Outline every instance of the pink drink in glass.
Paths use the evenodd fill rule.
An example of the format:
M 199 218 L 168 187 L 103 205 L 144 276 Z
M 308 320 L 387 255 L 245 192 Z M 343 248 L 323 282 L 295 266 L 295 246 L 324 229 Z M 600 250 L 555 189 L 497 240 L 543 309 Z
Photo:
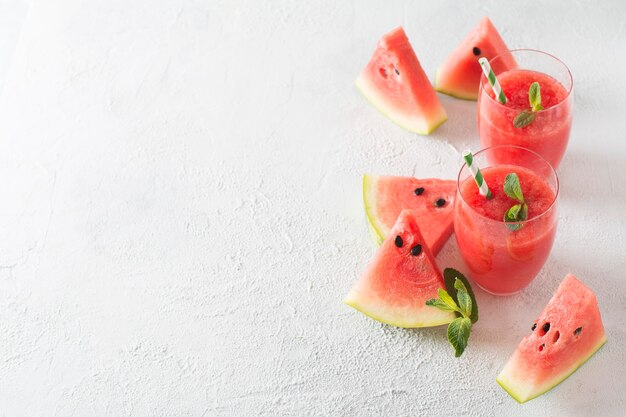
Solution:
M 495 73 L 507 98 L 507 104 L 502 104 L 496 100 L 493 92 L 484 75 L 481 79 L 481 83 L 478 101 L 478 121 L 480 142 L 484 148 L 501 145 L 513 145 L 532 150 L 540 154 L 554 167 L 558 167 L 566 149 L 571 129 L 573 100 L 571 92 L 573 83 L 570 72 L 562 62 L 549 54 L 532 50 L 515 50 L 511 52 L 518 64 L 518 68 L 497 72 L 504 66 L 499 63 L 500 57 L 493 58 L 490 62 Z M 534 82 L 539 82 L 543 109 L 535 113 L 535 120 L 526 127 L 516 128 L 513 122 L 517 114 L 524 110 L 530 110 L 529 95 L 529 87 Z M 519 159 L 521 154 L 512 149 L 511 152 L 502 154 L 499 163 L 508 163 Z
M 554 171 L 545 160 L 533 152 L 519 148 L 503 147 L 496 147 L 481 151 L 474 155 L 474 159 L 481 168 L 483 176 L 493 195 L 489 200 L 479 194 L 477 185 L 465 165 L 459 174 L 454 223 L 455 235 L 460 251 L 474 281 L 485 290 L 493 294 L 504 295 L 514 294 L 528 285 L 540 271 L 549 254 L 555 237 L 557 224 L 556 203 L 558 192 L 558 180 Z M 517 230 L 512 230 L 504 221 L 504 214 L 512 205 L 519 203 L 505 194 L 503 188 L 505 178 L 508 173 L 517 173 L 525 200 L 528 206 L 528 220 L 518 223 L 521 227 Z M 513 151 L 518 152 L 522 157 L 522 164 L 488 164 L 488 160 L 497 160 L 500 154 Z

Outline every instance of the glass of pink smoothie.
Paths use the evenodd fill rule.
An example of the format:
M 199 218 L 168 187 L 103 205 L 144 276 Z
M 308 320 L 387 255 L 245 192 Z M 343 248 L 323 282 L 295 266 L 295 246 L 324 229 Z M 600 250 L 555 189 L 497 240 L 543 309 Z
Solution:
M 481 145 L 485 148 L 500 145 L 514 145 L 535 151 L 542 155 L 556 170 L 565 152 L 571 131 L 573 100 L 573 80 L 570 72 L 565 64 L 552 55 L 536 50 L 523 49 L 510 51 L 518 65 L 515 69 L 506 69 L 500 56 L 495 57 L 489 62 L 507 98 L 507 104 L 501 104 L 496 98 L 484 74 L 481 79 L 478 101 L 478 123 Z M 516 128 L 513 122 L 517 114 L 524 110 L 530 110 L 529 95 L 529 87 L 535 81 L 539 83 L 540 87 L 543 110 L 537 111 L 535 120 L 526 127 Z M 512 149 L 510 153 L 503 153 L 497 162 L 505 163 L 517 161 L 522 155 Z
M 479 194 L 478 188 L 465 163 L 458 174 L 458 185 L 454 211 L 454 230 L 460 252 L 473 280 L 486 291 L 498 295 L 510 295 L 518 292 L 531 282 L 542 268 L 551 250 L 557 229 L 557 200 L 559 189 L 558 177 L 549 162 L 537 153 L 520 147 L 502 145 L 481 150 L 474 155 L 474 161 L 479 167 L 494 198 L 487 199 Z M 516 223 L 504 223 L 505 212 L 518 202 L 506 194 L 503 188 L 504 180 L 510 172 L 518 175 L 525 203 L 529 206 L 527 220 Z M 493 162 L 511 154 L 520 155 L 518 159 L 503 163 Z

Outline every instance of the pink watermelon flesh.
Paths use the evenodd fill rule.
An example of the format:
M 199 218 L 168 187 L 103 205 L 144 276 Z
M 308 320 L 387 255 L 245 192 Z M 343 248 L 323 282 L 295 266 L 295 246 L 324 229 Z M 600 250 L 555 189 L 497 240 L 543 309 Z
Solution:
M 463 99 L 476 100 L 478 96 L 480 80 L 482 70 L 478 62 L 478 58 L 485 57 L 489 60 L 500 54 L 501 58 L 492 66 L 496 73 L 517 67 L 516 62 L 496 29 L 488 17 L 484 17 L 480 22 L 467 36 L 461 43 L 446 59 L 437 71 L 435 79 L 435 89 L 439 92 Z
M 435 91 L 423 70 L 411 45 L 403 29 L 399 27 L 388 33 L 380 40 L 372 58 L 357 79 L 356 86 L 367 99 L 380 111 L 396 123 L 408 130 L 421 134 L 429 134 L 441 124 L 447 120 L 447 115 Z
M 425 241 L 431 252 L 436 256 L 453 232 L 453 206 L 456 189 L 456 182 L 452 180 L 430 179 L 419 179 L 410 177 L 363 175 L 363 195 L 366 213 L 372 234 L 379 244 L 389 233 L 403 208 L 413 210 Z
M 593 292 L 572 275 L 568 274 L 561 283 L 550 301 L 532 327 L 532 333 L 524 338 L 497 378 L 497 382 L 515 399 L 521 403 L 532 399 L 544 393 L 560 383 L 570 375 L 597 351 L 607 341 L 596 298 Z
M 403 209 L 389 235 L 378 250 L 360 279 L 353 287 L 345 298 L 344 302 L 370 317 L 381 322 L 400 327 L 410 328 L 434 326 L 448 323 L 455 318 L 454 313 L 427 306 L 424 302 L 438 296 L 437 290 L 445 287 L 444 281 L 431 253 L 423 238 L 417 223 L 418 212 Z

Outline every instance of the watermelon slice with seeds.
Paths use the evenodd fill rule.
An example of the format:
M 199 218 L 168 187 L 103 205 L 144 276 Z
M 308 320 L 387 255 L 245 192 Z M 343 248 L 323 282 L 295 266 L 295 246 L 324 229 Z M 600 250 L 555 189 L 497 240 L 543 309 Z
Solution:
M 439 99 L 428 78 L 424 72 L 410 43 L 402 27 L 398 27 L 381 38 L 372 58 L 356 80 L 356 86 L 367 99 L 380 111 L 393 121 L 408 130 L 414 132 L 425 135 L 430 133 L 447 120 L 447 115 Z
M 456 189 L 456 181 L 437 179 L 420 179 L 411 177 L 364 175 L 363 180 L 363 196 L 366 213 L 370 230 L 376 242 L 380 244 L 388 234 L 403 209 L 413 209 L 425 241 L 433 255 L 437 254 L 453 232 L 453 206 Z
M 499 72 L 517 67 L 515 60 L 497 30 L 488 17 L 484 17 L 480 22 L 467 36 L 461 43 L 446 59 L 437 71 L 435 79 L 435 89 L 442 93 L 463 99 L 476 100 L 478 96 L 480 81 L 482 70 L 478 62 L 479 58 L 484 57 L 490 60 L 496 56 L 502 57 L 493 66 L 494 71 Z
M 523 339 L 497 378 L 497 382 L 516 400 L 521 403 L 528 401 L 548 391 L 563 381 L 592 356 L 607 340 L 595 294 L 575 277 L 569 273 L 561 283 L 553 296 L 539 317 L 531 327 L 532 333 Z
M 381 322 L 400 327 L 409 328 L 435 326 L 451 322 L 455 317 L 454 313 L 430 307 L 425 304 L 427 300 L 438 297 L 437 289 L 445 287 L 444 281 L 432 255 L 424 240 L 417 223 L 418 212 L 403 209 L 389 235 L 377 252 L 359 281 L 353 287 L 344 300 L 345 303 L 372 318 Z

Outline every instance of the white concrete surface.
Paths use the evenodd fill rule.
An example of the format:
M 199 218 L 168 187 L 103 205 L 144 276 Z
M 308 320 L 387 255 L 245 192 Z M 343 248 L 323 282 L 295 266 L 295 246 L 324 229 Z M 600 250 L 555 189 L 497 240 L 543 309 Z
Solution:
M 26 0 L 0 0 L 0 94 L 4 84 L 5 78 L 11 63 L 13 54 L 28 7 Z
M 553 1 L 540 6 L 526 2 L 403 2 L 113 1 L 60 0 L 34 1 L 17 48 L 0 105 L 0 416 L 8 416 L 531 416 L 622 416 L 625 408 L 626 292 L 624 245 L 626 139 L 624 135 L 626 2 Z M 497 298 L 478 291 L 481 315 L 463 358 L 454 359 L 443 328 L 410 331 L 378 324 L 340 303 L 376 248 L 368 236 L 361 201 L 361 173 L 454 177 L 460 163 L 459 149 L 478 146 L 475 103 L 443 98 L 450 120 L 431 137 L 419 137 L 394 126 L 369 106 L 353 88 L 353 80 L 368 59 L 381 34 L 403 24 L 429 74 L 483 15 L 490 15 L 510 47 L 534 47 L 554 53 L 570 65 L 575 78 L 576 112 L 570 147 L 559 172 L 562 182 L 560 225 L 555 248 L 542 273 L 528 289 L 515 297 Z M 494 382 L 497 374 L 565 274 L 571 270 L 598 293 L 609 344 L 561 386 L 528 404 L 518 405 Z M 438 258 L 440 266 L 461 266 L 453 238 Z

